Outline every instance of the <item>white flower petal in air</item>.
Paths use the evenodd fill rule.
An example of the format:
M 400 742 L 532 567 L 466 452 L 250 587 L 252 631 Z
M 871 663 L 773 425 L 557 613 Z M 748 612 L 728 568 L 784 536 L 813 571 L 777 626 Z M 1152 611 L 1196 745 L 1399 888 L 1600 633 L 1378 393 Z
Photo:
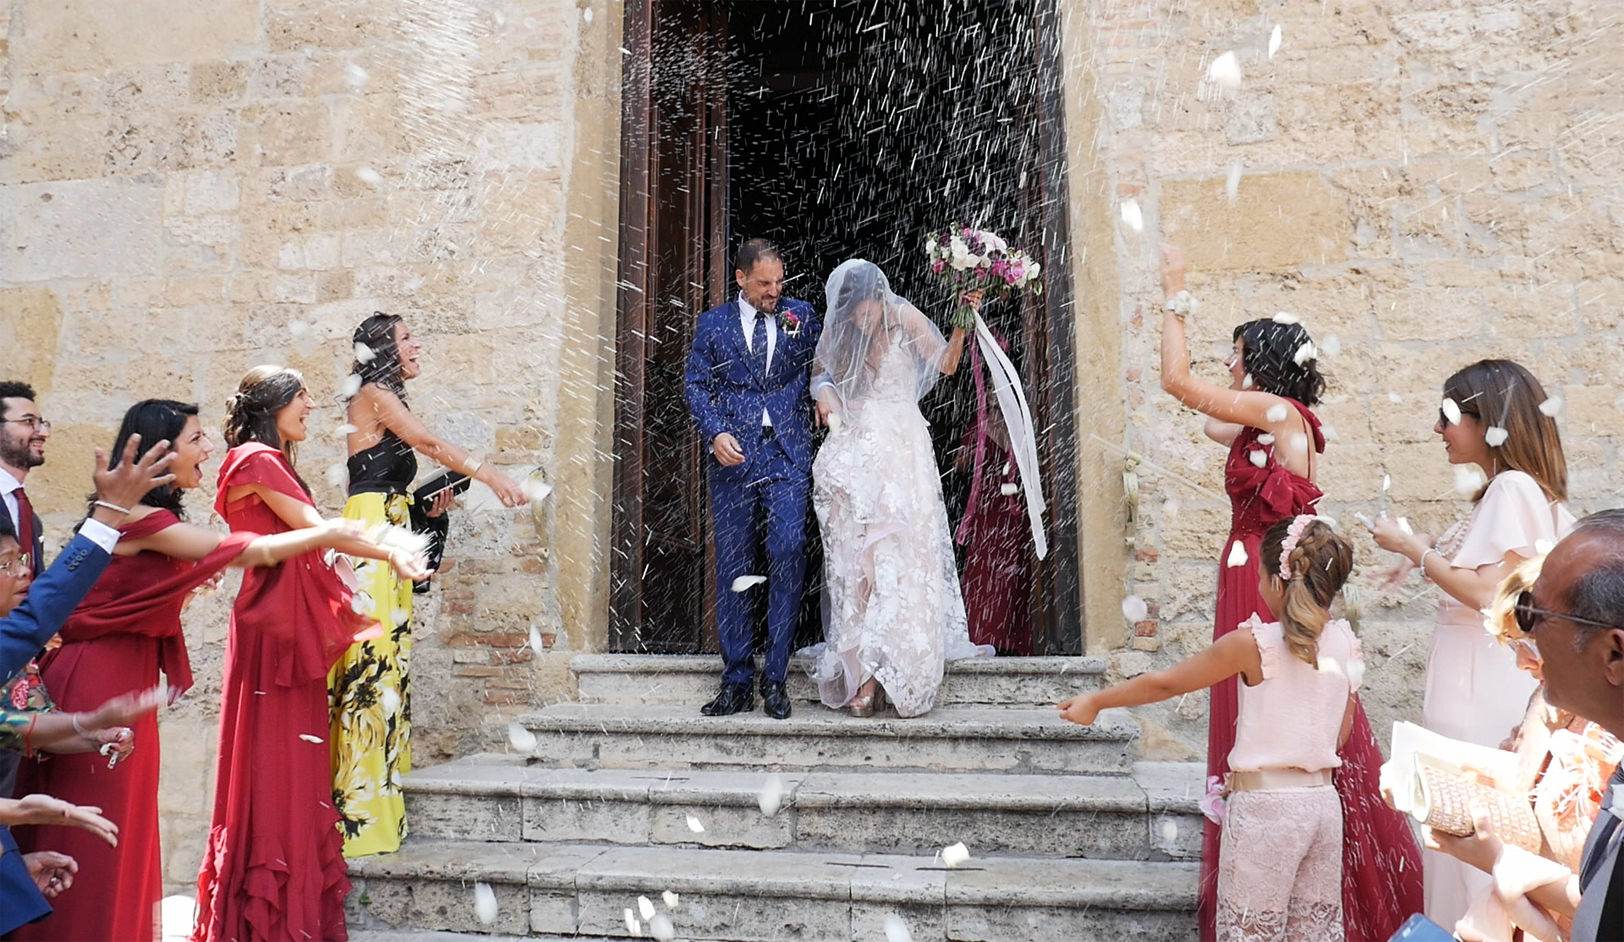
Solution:
M 1296 315 L 1292 313 L 1282 311 L 1275 314 L 1272 319 L 1275 323 L 1283 325 L 1295 325 L 1300 323 L 1300 318 Z
M 1267 410 L 1265 416 L 1267 421 L 1271 423 L 1279 423 L 1284 421 L 1287 417 L 1289 413 L 1288 407 L 1282 403 L 1276 403 Z
M 474 907 L 476 916 L 483 925 L 490 925 L 495 923 L 498 917 L 498 905 L 493 889 L 487 883 L 477 882 L 474 888 Z
M 673 911 L 679 908 L 680 902 L 678 893 L 667 890 L 662 893 L 663 900 L 668 909 Z
M 399 711 L 401 704 L 401 699 L 399 694 L 394 688 L 386 687 L 381 690 L 380 698 L 383 709 L 386 715 L 394 715 Z
M 1406 516 L 1398 518 L 1398 524 L 1401 530 L 1408 535 L 1414 535 L 1414 531 Z
M 544 652 L 544 640 L 541 632 L 536 624 L 532 623 L 529 629 L 529 643 L 532 650 L 535 654 L 539 655 Z
M 1011 496 L 1019 493 L 1019 485 L 1012 482 L 1001 484 L 1000 493 L 1004 496 Z
M 1321 426 L 1320 432 L 1323 437 L 1326 441 L 1339 441 L 1339 435 L 1335 427 L 1329 424 Z
M 341 394 L 343 398 L 347 399 L 351 398 L 357 394 L 362 384 L 362 377 L 358 374 L 352 373 L 346 377 L 341 385 Z
M 1209 66 L 1207 73 L 1207 79 L 1221 88 L 1232 91 L 1240 88 L 1243 80 L 1242 71 L 1234 51 L 1228 51 L 1214 59 Z
M 1226 561 L 1227 568 L 1238 568 L 1246 565 L 1249 557 L 1243 542 L 1237 539 L 1232 545 Z
M 345 465 L 341 464 L 335 464 L 328 467 L 325 475 L 330 486 L 337 488 L 344 488 L 347 480 L 347 469 Z
M 302 337 L 309 332 L 311 326 L 308 322 L 301 320 L 294 320 L 289 323 L 289 330 L 292 335 L 297 338 Z
M 1562 411 L 1563 405 L 1563 401 L 1562 397 L 1553 395 L 1540 404 L 1538 408 L 1545 415 L 1549 417 L 1554 417 Z
M 361 591 L 355 593 L 352 597 L 351 605 L 352 611 L 358 614 L 369 614 L 374 610 L 375 603 L 372 597 L 367 592 Z
M 1121 602 L 1121 611 L 1128 622 L 1135 623 L 1146 620 L 1148 616 L 1148 604 L 1140 597 L 1136 595 L 1129 595 Z
M 1176 823 L 1171 817 L 1163 820 L 1161 828 L 1162 837 L 1165 843 L 1172 843 L 1178 838 L 1178 828 Z
M 1351 685 L 1356 688 L 1361 686 L 1365 674 L 1366 666 L 1365 661 L 1361 659 L 1349 661 L 1346 667 L 1346 673 Z
M 686 823 L 691 832 L 698 833 L 703 833 L 705 829 L 704 825 L 700 822 L 698 818 L 691 814 L 686 816 Z
M 1485 480 L 1483 473 L 1476 465 L 1457 465 L 1454 469 L 1454 484 L 1456 492 L 1463 497 L 1472 497 L 1483 487 Z
M 639 896 L 637 901 L 639 913 L 644 920 L 648 920 L 652 919 L 656 912 L 653 902 L 646 896 Z
M 394 626 L 399 627 L 410 621 L 410 613 L 405 608 L 396 608 L 392 610 L 392 622 Z
M 1226 180 L 1226 191 L 1227 197 L 1231 203 L 1238 201 L 1239 189 L 1243 173 L 1243 166 L 1240 160 L 1236 160 L 1230 164 Z
M 1181 503 L 1177 497 L 1170 497 L 1162 503 L 1162 511 L 1165 516 L 1170 517 L 1176 517 L 1179 513 L 1181 509 Z
M 1248 460 L 1256 467 L 1261 468 L 1265 466 L 1267 462 L 1267 454 L 1265 451 L 1253 449 L 1248 454 Z
M 369 81 L 369 72 L 363 67 L 355 63 L 351 63 L 346 66 L 346 81 L 352 90 L 357 90 L 365 86 Z
M 1317 667 L 1320 672 L 1340 676 L 1345 676 L 1342 666 L 1336 659 L 1326 655 L 1320 655 L 1317 660 Z
M 1255 384 L 1252 374 L 1248 372 L 1243 376 L 1242 385 L 1243 390 L 1246 389 L 1251 389 Z
M 744 575 L 736 578 L 731 585 L 731 590 L 736 593 L 746 591 L 767 581 L 766 576 L 754 575 Z
M 1290 446 L 1293 451 L 1301 453 L 1307 451 L 1308 445 L 1308 439 L 1306 435 L 1302 433 L 1294 433 L 1290 440 Z
M 1282 25 L 1276 24 L 1273 28 L 1270 35 L 1267 52 L 1268 58 L 1272 60 L 1278 51 L 1281 45 L 1283 37 Z
M 355 358 L 358 363 L 365 364 L 370 362 L 377 356 L 370 346 L 364 343 L 358 342 L 354 344 L 354 352 Z
M 1548 554 L 1555 546 L 1555 542 L 1547 538 L 1540 538 L 1535 541 L 1534 546 L 1536 553 L 1543 555 Z
M 649 918 L 648 927 L 651 937 L 659 942 L 672 942 L 675 938 L 675 932 L 673 923 L 667 915 L 661 913 Z M 590 13 L 590 8 L 585 12 Z
M 508 736 L 510 744 L 517 752 L 527 755 L 531 754 L 537 745 L 537 737 L 533 732 L 518 722 L 511 722 L 508 728 Z
M 763 815 L 770 817 L 775 816 L 781 807 L 784 794 L 784 784 L 780 776 L 775 773 L 768 776 L 758 796 L 759 807 Z
M 521 490 L 527 499 L 533 503 L 544 501 L 553 491 L 553 486 L 533 476 L 529 476 L 519 482 Z
M 970 859 L 970 854 L 965 844 L 960 842 L 944 848 L 941 852 L 941 856 L 945 865 L 950 868 L 955 868 Z
M 381 187 L 383 183 L 383 179 L 377 171 L 370 167 L 363 166 L 356 170 L 356 175 L 358 179 L 367 184 L 374 187 Z
M 913 937 L 907 923 L 899 916 L 893 913 L 887 915 L 884 921 L 884 930 L 887 942 L 913 942 Z
M 1381 488 L 1383 492 L 1388 492 L 1391 487 L 1391 477 L 1389 473 L 1384 472 L 1383 475 Z
M 1441 410 L 1450 424 L 1460 424 L 1462 417 L 1462 412 L 1459 405 L 1451 398 L 1445 397 L 1441 403 Z
M 1387 395 L 1388 400 L 1392 403 L 1397 404 L 1402 403 L 1402 396 L 1395 392 L 1389 392 Z
M 631 908 L 626 908 L 624 911 L 625 924 L 630 935 L 636 937 L 641 935 L 641 923 L 634 912 Z
M 299 737 L 303 741 L 316 744 L 323 743 L 325 740 L 321 737 L 310 734 L 300 734 Z
M 1301 366 L 1310 361 L 1317 359 L 1317 351 L 1312 341 L 1306 341 L 1295 351 L 1293 359 L 1296 365 Z
M 1508 431 L 1504 428 L 1496 426 L 1489 426 L 1485 432 L 1485 438 L 1486 444 L 1490 447 L 1498 447 L 1506 442 L 1508 435 Z
M 1128 198 L 1121 203 L 1120 210 L 1121 219 L 1125 225 L 1135 233 L 1142 233 L 1144 224 L 1142 211 L 1136 199 Z
M 352 424 L 345 423 L 337 427 L 332 431 L 335 437 L 343 438 L 358 431 L 357 427 Z
M 1330 356 L 1336 356 L 1340 354 L 1342 348 L 1342 344 L 1338 336 L 1333 334 L 1326 337 L 1322 349 L 1324 353 Z
M 592 23 L 595 15 L 593 10 L 591 7 L 587 7 L 582 10 L 582 16 L 585 23 L 590 24 Z
M 1267 433 L 1263 433 L 1258 436 L 1257 441 L 1260 444 L 1266 446 L 1272 445 L 1275 443 L 1276 439 L 1274 435 Z

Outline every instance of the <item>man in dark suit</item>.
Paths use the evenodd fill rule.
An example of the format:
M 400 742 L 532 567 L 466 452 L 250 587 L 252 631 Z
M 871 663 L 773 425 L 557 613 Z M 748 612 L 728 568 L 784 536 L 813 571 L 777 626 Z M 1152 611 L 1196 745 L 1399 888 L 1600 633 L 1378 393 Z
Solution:
M 58 630 L 110 562 L 119 536 L 117 528 L 127 516 L 127 509 L 138 503 L 151 489 L 173 479 L 166 470 L 174 455 L 163 441 L 137 460 L 139 436 L 132 436 L 116 469 L 109 470 L 101 449 L 97 449 L 94 478 L 97 500 L 90 517 L 56 559 L 32 584 L 24 601 L 0 619 L 0 679 L 18 672 Z M 41 887 L 8 832 L 0 826 L 0 937 L 18 926 L 47 916 L 51 911 L 42 891 L 51 888 L 49 878 L 57 877 L 56 889 L 61 889 L 62 873 L 43 874 L 48 887 Z M 61 821 L 40 821 L 37 814 L 10 823 L 65 823 L 87 825 L 64 804 Z M 11 553 L 6 566 L 21 566 L 20 553 Z M 0 808 L 0 825 L 14 807 Z
M 45 463 L 44 448 L 51 431 L 50 423 L 42 418 L 35 402 L 36 391 L 26 383 L 14 381 L 0 381 L 0 509 L 27 554 L 33 575 L 37 577 L 43 568 L 43 531 L 40 519 L 34 511 L 24 487 L 28 471 Z
M 792 711 L 785 687 L 791 642 L 804 589 L 806 526 L 814 451 L 809 371 L 821 329 L 810 304 L 782 297 L 783 265 L 778 249 L 762 238 L 745 241 L 736 258 L 737 298 L 700 315 L 685 372 L 685 400 L 712 459 L 707 462 L 716 552 L 716 613 L 725 669 L 719 694 L 700 711 L 706 715 L 724 715 L 753 710 L 754 632 L 750 588 L 735 581 L 755 573 L 755 560 L 765 551 L 768 604 L 768 642 L 761 685 L 764 709 L 772 718 L 787 718 Z

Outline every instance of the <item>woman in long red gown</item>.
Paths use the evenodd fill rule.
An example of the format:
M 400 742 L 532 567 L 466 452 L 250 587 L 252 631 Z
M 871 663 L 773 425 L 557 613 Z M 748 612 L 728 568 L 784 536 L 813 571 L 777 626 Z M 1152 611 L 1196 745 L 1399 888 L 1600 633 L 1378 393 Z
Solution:
M 317 548 L 336 548 L 355 555 L 380 555 L 377 545 L 340 521 L 292 533 L 264 537 L 250 531 L 225 535 L 185 523 L 181 489 L 198 487 L 213 447 L 198 421 L 196 406 L 168 400 L 145 400 L 127 411 L 111 452 L 119 455 L 132 435 L 173 442 L 175 483 L 151 491 L 123 523 L 113 562 L 61 629 L 61 646 L 47 653 L 40 662 L 41 678 L 62 711 L 91 711 L 110 697 L 153 689 L 161 671 L 175 699 L 193 684 L 179 616 L 191 593 L 229 566 L 269 566 Z M 132 725 L 139 748 L 114 767 L 96 752 L 57 757 L 24 767 L 20 780 L 23 793 L 41 792 L 97 808 L 121 826 L 121 840 L 116 848 L 78 828 L 48 827 L 19 832 L 19 843 L 27 850 L 55 850 L 75 858 L 80 879 L 98 886 L 101 894 L 96 906 L 64 906 L 45 920 L 17 930 L 11 938 L 47 942 L 148 942 L 154 937 L 155 910 L 163 893 L 157 801 L 160 755 L 157 717 L 149 713 Z
M 1191 377 L 1183 320 L 1190 298 L 1183 292 L 1184 262 L 1178 248 L 1162 245 L 1163 288 L 1168 300 L 1161 349 L 1162 386 L 1182 403 L 1208 416 L 1207 435 L 1230 447 L 1225 476 L 1232 507 L 1232 530 L 1221 551 L 1214 637 L 1215 641 L 1255 613 L 1274 618 L 1258 592 L 1258 554 L 1263 533 L 1282 518 L 1313 512 L 1322 494 L 1313 481 L 1326 442 L 1310 406 L 1317 402 L 1324 387 L 1309 334 L 1291 318 L 1253 321 L 1236 328 L 1228 389 Z M 1406 820 L 1381 801 L 1378 780 L 1382 757 L 1362 705 L 1357 705 L 1349 738 L 1339 753 L 1344 765 L 1334 775 L 1344 813 L 1343 897 L 1346 938 L 1351 942 L 1384 942 L 1424 903 L 1419 849 Z M 1238 703 L 1234 679 L 1212 688 L 1209 711 L 1208 774 L 1223 778 L 1233 744 Z M 1202 942 L 1214 939 L 1220 828 L 1209 821 L 1205 826 L 1198 912 Z
M 222 691 L 221 732 L 215 801 L 208 846 L 200 872 L 194 942 L 343 942 L 347 937 L 342 905 L 349 886 L 331 793 L 326 672 L 350 644 L 378 628 L 352 609 L 352 590 L 320 550 L 309 550 L 275 566 L 247 571 L 232 614 Z M 231 447 L 220 469 L 215 507 L 234 533 L 282 534 L 325 525 L 291 461 L 292 444 L 304 439 L 312 402 L 298 372 L 280 367 L 257 367 L 245 376 L 227 412 L 225 438 Z M 418 562 L 397 551 L 374 550 L 358 554 L 387 559 L 408 579 L 427 576 Z

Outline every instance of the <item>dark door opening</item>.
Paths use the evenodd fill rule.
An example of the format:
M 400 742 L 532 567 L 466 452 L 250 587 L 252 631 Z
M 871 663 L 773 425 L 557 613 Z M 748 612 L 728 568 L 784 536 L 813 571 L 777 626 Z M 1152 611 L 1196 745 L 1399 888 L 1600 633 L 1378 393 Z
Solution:
M 1051 557 L 1033 565 L 1032 600 L 1024 613 L 1039 653 L 1081 653 L 1072 464 L 1074 433 L 1070 396 L 1070 329 L 1064 217 L 1063 134 L 1058 108 L 1057 23 L 1049 0 L 950 0 L 937 4 L 859 0 L 627 0 L 626 47 L 635 61 L 627 65 L 623 136 L 620 384 L 617 390 L 615 565 L 611 644 L 619 650 L 714 650 L 703 450 L 681 412 L 681 366 L 697 313 L 733 294 L 729 250 L 745 237 L 766 236 L 786 254 L 787 293 L 824 309 L 823 277 L 843 260 L 860 255 L 886 269 L 895 290 L 943 321 L 952 303 L 921 262 L 926 232 L 960 220 L 998 231 L 1038 255 L 1050 273 L 1045 298 L 988 306 L 987 319 L 1004 338 L 1033 398 L 1045 475 Z M 970 370 L 962 370 L 922 404 L 933 427 L 950 517 L 955 525 L 968 497 L 969 474 L 953 471 L 953 456 L 975 413 Z M 809 581 L 800 641 L 819 637 L 818 577 Z M 821 556 L 814 555 L 808 572 L 821 572 Z

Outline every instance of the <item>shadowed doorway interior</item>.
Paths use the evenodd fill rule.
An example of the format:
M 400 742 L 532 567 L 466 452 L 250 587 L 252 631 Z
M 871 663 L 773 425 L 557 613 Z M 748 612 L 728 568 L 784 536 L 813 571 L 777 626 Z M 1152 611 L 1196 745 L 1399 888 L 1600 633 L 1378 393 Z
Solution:
M 697 315 L 733 295 L 731 252 L 744 237 L 766 236 L 786 254 L 787 293 L 824 310 L 823 277 L 842 260 L 861 255 L 885 268 L 896 290 L 943 324 L 953 303 L 921 261 L 927 231 L 958 220 L 994 229 L 1037 254 L 1048 271 L 1043 298 L 989 305 L 987 318 L 1004 337 L 1032 395 L 1048 504 L 1049 559 L 1032 564 L 1032 599 L 1023 613 L 1039 653 L 1081 653 L 1076 527 L 1064 153 L 1055 17 L 1049 0 L 950 0 L 930 4 L 805 0 L 799 2 L 668 0 L 626 0 L 617 354 L 614 535 L 610 644 L 615 650 L 672 653 L 715 650 L 710 537 L 704 478 L 708 452 L 694 432 L 682 399 L 682 370 Z M 964 507 L 969 478 L 952 461 L 976 406 L 969 370 L 962 370 L 922 404 L 935 436 L 949 514 L 955 524 Z M 799 642 L 817 640 L 821 554 L 813 553 Z

